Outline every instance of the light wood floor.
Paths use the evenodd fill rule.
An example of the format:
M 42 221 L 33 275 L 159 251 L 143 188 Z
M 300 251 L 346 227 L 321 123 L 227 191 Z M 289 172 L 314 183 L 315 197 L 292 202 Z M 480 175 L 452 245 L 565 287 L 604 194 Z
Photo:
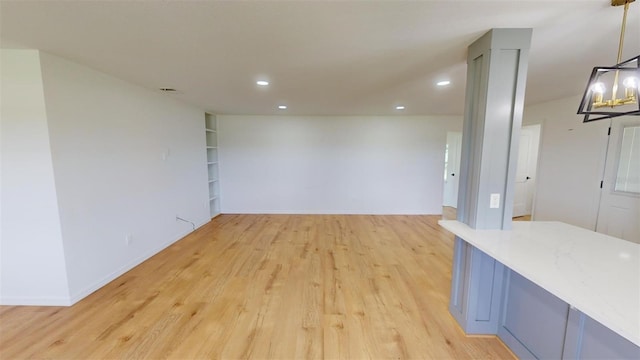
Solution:
M 444 206 L 443 209 L 442 219 L 449 220 L 456 220 L 456 214 L 457 216 L 456 208 L 452 207 Z M 525 215 L 523 216 L 513 217 L 513 221 L 531 221 L 531 215 Z
M 223 215 L 119 278 L 72 307 L 0 307 L 0 359 L 24 358 L 95 359 L 119 358 L 178 359 L 212 358 L 335 359 L 395 358 L 462 359 L 513 359 L 512 355 L 496 337 L 466 337 L 448 312 L 453 236 L 437 226 L 438 216 L 345 216 Z

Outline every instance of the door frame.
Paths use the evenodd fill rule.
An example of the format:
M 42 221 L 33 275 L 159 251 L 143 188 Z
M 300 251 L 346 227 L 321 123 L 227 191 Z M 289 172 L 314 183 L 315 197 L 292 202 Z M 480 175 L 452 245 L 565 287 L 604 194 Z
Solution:
M 634 199 L 640 199 L 640 193 L 627 192 L 623 191 L 616 191 L 615 186 L 619 165 L 622 148 L 623 133 L 625 128 L 640 126 L 640 120 L 634 117 L 620 117 L 622 118 L 611 119 L 610 124 L 604 163 L 601 180 L 601 186 L 595 225 L 595 231 L 615 236 L 608 231 L 609 224 L 606 219 L 607 213 L 610 206 L 607 197 L 612 195 L 629 197 L 631 202 Z M 638 242 L 639 239 L 632 240 L 628 239 L 627 240 Z

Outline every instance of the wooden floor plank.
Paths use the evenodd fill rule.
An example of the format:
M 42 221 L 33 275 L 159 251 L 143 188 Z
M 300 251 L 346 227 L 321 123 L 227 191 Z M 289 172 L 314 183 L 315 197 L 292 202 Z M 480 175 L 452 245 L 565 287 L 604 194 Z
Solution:
M 294 215 L 220 215 L 211 222 L 71 307 L 0 307 L 0 359 L 42 358 L 73 359 L 219 359 L 304 359 L 377 359 L 384 358 L 407 359 L 513 359 L 512 355 L 496 337 L 466 337 L 448 312 L 453 236 L 437 226 L 438 216 Z

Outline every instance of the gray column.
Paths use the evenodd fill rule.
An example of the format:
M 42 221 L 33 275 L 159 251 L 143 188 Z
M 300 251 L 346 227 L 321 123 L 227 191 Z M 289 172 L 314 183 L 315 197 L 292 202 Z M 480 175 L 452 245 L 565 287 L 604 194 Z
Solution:
M 468 48 L 468 63 L 460 179 L 457 214 L 458 220 L 476 229 L 510 229 L 512 221 L 513 197 L 528 59 L 532 29 L 492 29 Z M 468 334 L 496 334 L 500 319 L 504 266 L 457 236 L 454 251 L 451 296 L 449 310 Z
M 458 205 L 458 220 L 476 229 L 510 229 L 513 210 L 513 197 L 519 140 L 523 109 L 528 58 L 532 29 L 492 29 L 468 48 L 468 63 L 459 192 Z M 493 195 L 495 204 L 490 206 Z

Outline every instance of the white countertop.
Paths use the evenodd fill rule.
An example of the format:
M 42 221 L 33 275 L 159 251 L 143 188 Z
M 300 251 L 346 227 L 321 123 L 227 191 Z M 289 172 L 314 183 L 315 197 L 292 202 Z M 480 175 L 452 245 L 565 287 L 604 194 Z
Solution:
M 440 220 L 440 225 L 531 281 L 640 347 L 640 245 L 630 242 L 559 222 L 513 222 L 513 230 L 475 230 L 463 223 L 453 220 Z

